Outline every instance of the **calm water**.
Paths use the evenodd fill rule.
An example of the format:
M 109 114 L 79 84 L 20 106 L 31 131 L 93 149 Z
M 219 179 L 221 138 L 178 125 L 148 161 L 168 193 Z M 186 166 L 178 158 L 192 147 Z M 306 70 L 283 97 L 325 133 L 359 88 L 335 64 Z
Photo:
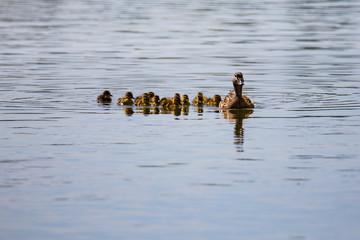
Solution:
M 281 1 L 199 1 L 193 4 L 186 1 L 135 1 L 1 0 L 0 5 L 0 213 L 0 238 L 5 240 L 22 239 L 227 239 L 338 239 L 356 240 L 360 237 L 360 1 Z M 129 90 L 138 95 L 150 90 L 162 96 L 171 96 L 176 92 L 190 95 L 191 100 L 199 90 L 208 96 L 220 94 L 224 97 L 231 88 L 232 74 L 241 70 L 245 77 L 245 92 L 256 104 L 254 111 L 219 112 L 217 108 L 207 107 L 200 109 L 192 107 L 188 113 L 159 112 L 155 109 L 125 108 L 116 104 L 116 99 Z M 109 105 L 98 104 L 95 97 L 108 88 L 114 96 L 115 102 Z

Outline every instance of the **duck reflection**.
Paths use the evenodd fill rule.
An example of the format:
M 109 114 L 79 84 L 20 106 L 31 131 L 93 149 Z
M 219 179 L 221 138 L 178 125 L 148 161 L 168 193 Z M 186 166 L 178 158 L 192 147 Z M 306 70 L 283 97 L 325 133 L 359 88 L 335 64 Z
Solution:
M 249 109 L 233 109 L 231 110 L 220 110 L 220 111 L 224 116 L 224 118 L 229 120 L 231 124 L 232 123 L 235 123 L 234 128 L 234 143 L 236 147 L 236 151 L 239 152 L 243 152 L 244 136 L 243 119 L 248 118 L 253 112 L 253 110 Z

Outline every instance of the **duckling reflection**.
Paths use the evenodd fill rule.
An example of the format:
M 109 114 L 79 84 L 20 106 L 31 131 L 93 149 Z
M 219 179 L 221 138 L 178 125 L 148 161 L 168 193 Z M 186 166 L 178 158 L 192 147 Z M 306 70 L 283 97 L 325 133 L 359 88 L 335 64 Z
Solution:
M 243 119 L 248 118 L 253 112 L 253 110 L 249 109 L 234 109 L 230 110 L 220 110 L 220 111 L 224 116 L 225 119 L 229 119 L 231 123 L 235 123 L 234 130 L 234 143 L 236 147 L 238 152 L 243 152 L 244 135 L 243 120 Z
M 151 112 L 149 107 L 143 107 L 142 110 L 143 115 L 149 115 Z
M 160 114 L 160 109 L 157 105 L 156 107 L 151 108 L 152 112 L 152 114 Z
M 134 113 L 133 108 L 131 107 L 126 107 L 124 110 L 126 115 L 128 116 L 132 116 Z

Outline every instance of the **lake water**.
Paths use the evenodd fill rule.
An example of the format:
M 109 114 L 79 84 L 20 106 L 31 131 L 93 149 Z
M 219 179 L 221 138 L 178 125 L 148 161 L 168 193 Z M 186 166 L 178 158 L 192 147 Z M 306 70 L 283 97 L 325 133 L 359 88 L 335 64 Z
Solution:
M 360 2 L 351 0 L 337 1 L 284 1 L 280 0 L 246 1 L 135 1 L 1 0 L 0 5 L 0 232 L 0 239 L 158 239 L 287 239 L 291 240 L 340 239 L 354 240 L 360 237 Z M 189 95 L 191 99 L 201 90 L 207 97 L 219 93 L 223 98 L 232 88 L 231 77 L 238 71 L 243 72 L 245 79 L 244 93 L 255 102 L 255 110 L 221 112 L 215 107 L 190 108 L 188 112 L 168 112 L 150 108 L 126 108 L 116 104 L 116 99 L 131 90 L 136 96 L 151 90 L 161 96 L 173 96 L 175 92 Z M 114 103 L 107 105 L 97 104 L 96 99 L 107 88 L 114 96 Z

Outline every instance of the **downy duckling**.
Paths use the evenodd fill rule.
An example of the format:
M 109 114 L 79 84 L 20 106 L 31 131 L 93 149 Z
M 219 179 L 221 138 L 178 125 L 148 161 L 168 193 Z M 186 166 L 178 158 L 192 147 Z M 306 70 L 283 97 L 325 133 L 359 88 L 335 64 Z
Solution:
M 200 91 L 194 99 L 193 98 L 192 105 L 197 106 L 203 106 L 204 102 L 204 99 L 202 91 L 201 93 Z
M 150 106 L 159 106 L 160 104 L 160 99 L 158 95 L 154 95 L 152 99 L 151 100 L 150 104 L 152 105 Z
M 160 106 L 165 107 L 166 107 L 168 101 L 170 101 L 168 98 L 165 97 L 161 98 L 161 99 L 159 103 L 160 103 Z
M 180 97 L 177 96 L 172 99 L 174 100 L 170 100 L 166 98 L 163 98 L 161 101 L 161 106 L 165 108 L 177 108 L 181 107 L 181 102 Z
M 140 101 L 138 106 L 150 106 L 151 104 L 150 105 L 150 100 L 148 95 L 144 94 L 142 97 L 141 101 Z
M 97 102 L 100 103 L 111 103 L 112 99 L 111 97 L 114 95 L 111 95 L 110 91 L 106 90 L 102 93 L 104 94 L 99 95 L 97 98 Z
M 233 83 L 234 89 L 230 91 L 230 93 L 220 102 L 219 107 L 221 109 L 233 109 L 250 108 L 254 108 L 254 104 L 253 103 L 249 98 L 244 95 L 242 95 L 242 89 L 244 84 L 244 80 L 243 75 L 241 72 L 236 72 L 234 75 L 233 79 Z
M 173 110 L 173 109 L 177 109 L 181 108 L 181 101 L 180 97 L 176 97 L 178 96 L 174 97 L 170 104 L 171 105 L 166 106 L 169 108 Z
M 131 106 L 134 104 L 133 100 L 134 98 L 132 92 L 127 92 L 125 95 L 125 97 L 121 98 L 118 99 L 118 104 L 122 105 L 126 105 Z
M 140 105 L 142 101 L 143 97 L 148 96 L 146 97 L 150 99 L 148 93 L 144 93 L 140 96 L 138 96 L 134 99 L 136 100 L 134 101 L 136 106 L 140 106 Z
M 190 105 L 189 98 L 187 94 L 185 94 L 182 96 L 181 103 L 183 107 L 189 107 Z
M 208 100 L 207 103 L 207 105 L 213 106 L 214 107 L 218 107 L 221 100 L 221 96 L 219 95 L 214 95 L 214 96 L 213 98 Z
M 148 91 L 149 98 L 151 101 L 154 96 L 155 96 L 154 92 L 150 91 L 149 93 Z

